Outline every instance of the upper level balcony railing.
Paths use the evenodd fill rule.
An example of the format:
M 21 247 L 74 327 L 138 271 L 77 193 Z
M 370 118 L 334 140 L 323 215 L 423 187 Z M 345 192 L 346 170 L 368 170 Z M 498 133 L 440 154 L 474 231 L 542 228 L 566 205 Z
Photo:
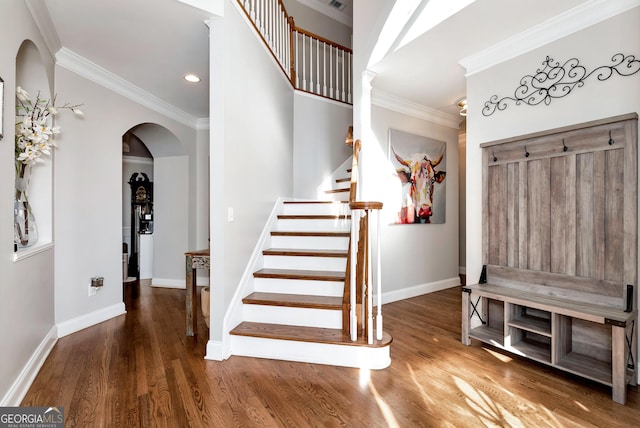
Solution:
M 352 51 L 348 48 L 300 28 L 296 27 L 293 17 L 289 16 L 281 0 L 238 0 L 253 25 L 294 87 L 299 90 L 345 103 L 352 104 Z

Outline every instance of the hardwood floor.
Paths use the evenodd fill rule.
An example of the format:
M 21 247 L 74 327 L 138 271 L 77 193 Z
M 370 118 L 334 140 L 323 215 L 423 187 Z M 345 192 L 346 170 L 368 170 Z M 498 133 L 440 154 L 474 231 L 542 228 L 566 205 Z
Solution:
M 237 357 L 221 362 L 203 360 L 208 332 L 202 318 L 198 322 L 198 336 L 194 338 L 185 337 L 184 291 L 143 286 L 138 297 L 126 292 L 127 314 L 60 339 L 52 351 L 23 401 L 24 406 L 64 406 L 67 427 L 108 427 L 129 426 L 152 427 L 338 427 L 476 427 L 480 426 L 535 427 L 631 427 L 640 424 L 640 395 L 637 387 L 630 387 L 627 404 L 623 406 L 612 402 L 609 388 L 483 346 L 475 340 L 468 348 L 460 343 L 460 289 L 455 288 L 386 305 L 383 309 L 385 328 L 393 337 L 391 366 L 384 370 L 367 373 L 356 369 Z

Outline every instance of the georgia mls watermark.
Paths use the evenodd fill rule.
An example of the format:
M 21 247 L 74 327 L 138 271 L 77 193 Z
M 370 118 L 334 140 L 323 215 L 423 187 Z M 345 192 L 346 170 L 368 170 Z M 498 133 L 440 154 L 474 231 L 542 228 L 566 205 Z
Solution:
M 0 407 L 0 428 L 64 428 L 64 407 Z

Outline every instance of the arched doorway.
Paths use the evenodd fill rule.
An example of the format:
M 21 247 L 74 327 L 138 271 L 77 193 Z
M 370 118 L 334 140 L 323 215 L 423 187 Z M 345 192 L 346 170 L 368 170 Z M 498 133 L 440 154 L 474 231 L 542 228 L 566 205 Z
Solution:
M 153 123 L 143 123 L 133 127 L 123 134 L 122 205 L 123 243 L 127 243 L 128 277 L 138 274 L 138 278 L 146 285 L 174 288 L 184 286 L 184 253 L 188 245 L 188 230 L 189 160 L 185 149 L 176 136 L 164 127 Z M 150 203 L 140 206 L 136 206 L 134 193 L 133 198 L 130 183 L 133 179 L 137 183 L 149 181 L 152 195 L 148 195 Z

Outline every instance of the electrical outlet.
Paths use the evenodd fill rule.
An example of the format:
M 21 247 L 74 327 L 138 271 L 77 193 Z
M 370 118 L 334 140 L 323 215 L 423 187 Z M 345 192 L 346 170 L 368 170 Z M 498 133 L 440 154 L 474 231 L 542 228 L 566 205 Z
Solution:
M 92 277 L 89 285 L 88 294 L 90 296 L 92 296 L 96 295 L 97 291 L 104 285 L 104 278 L 102 277 Z

